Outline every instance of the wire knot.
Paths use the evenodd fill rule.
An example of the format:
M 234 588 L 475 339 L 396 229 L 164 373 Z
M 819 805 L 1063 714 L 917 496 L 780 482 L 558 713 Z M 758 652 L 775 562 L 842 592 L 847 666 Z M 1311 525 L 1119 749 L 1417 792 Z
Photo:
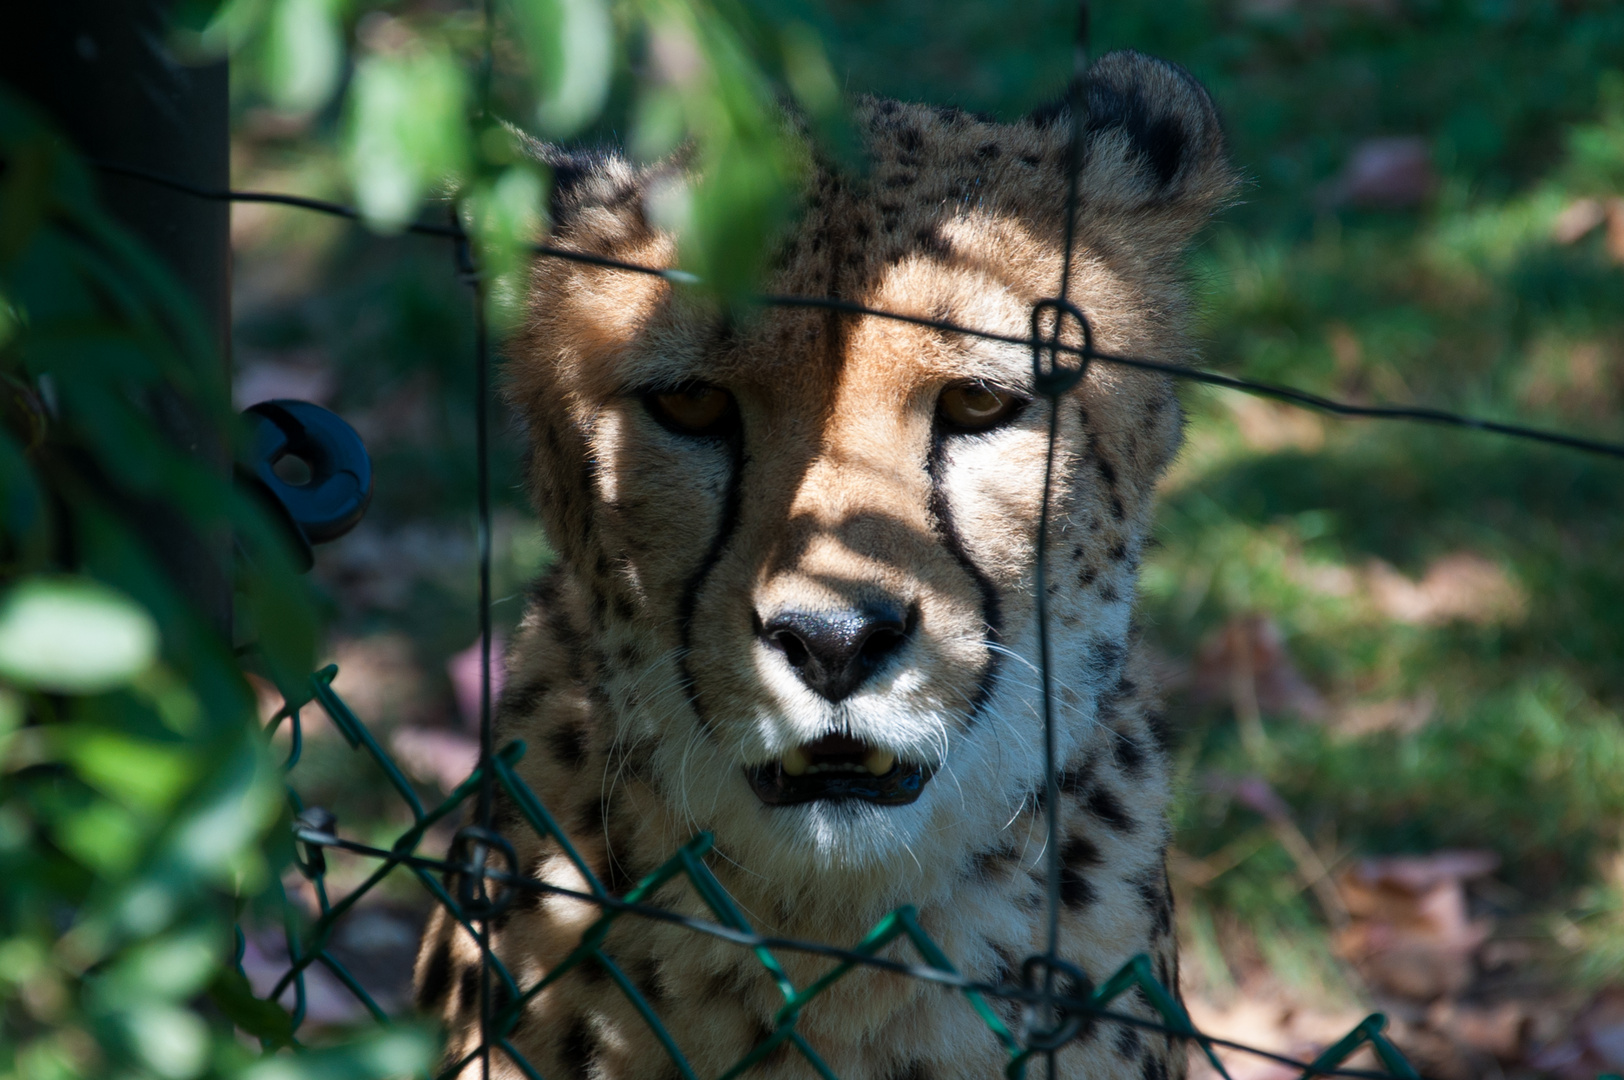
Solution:
M 1077 1006 L 1090 1000 L 1094 990 L 1093 983 L 1079 967 L 1053 955 L 1035 953 L 1023 962 L 1021 970 L 1023 988 L 1030 995 L 1040 995 L 1035 999 L 1029 995 L 1022 1016 L 1021 1042 L 1031 1051 L 1050 1052 L 1057 1050 L 1092 1026 L 1093 1017 Z
M 1075 304 L 1061 298 L 1044 298 L 1035 302 L 1032 309 L 1031 330 L 1033 381 L 1036 392 L 1055 400 L 1077 385 L 1085 375 L 1094 352 L 1092 329 L 1087 317 Z M 1080 352 L 1063 344 L 1062 339 L 1067 317 L 1074 319 L 1081 331 L 1082 341 Z M 1050 333 L 1045 335 L 1044 316 L 1049 310 L 1054 313 L 1054 324 Z M 1076 363 L 1062 362 L 1062 353 L 1077 356 Z
M 456 896 L 465 916 L 470 919 L 489 919 L 499 914 L 509 906 L 516 892 L 510 881 L 517 877 L 517 856 L 511 844 L 500 833 L 475 825 L 468 825 L 459 830 L 452 840 L 447 857 L 446 884 L 448 892 Z M 489 887 L 490 879 L 497 876 L 507 880 L 494 890 Z M 499 867 L 493 869 L 490 864 L 493 851 L 498 857 Z
M 295 862 L 303 875 L 313 880 L 325 874 L 327 868 L 323 848 L 337 843 L 335 814 L 322 807 L 313 805 L 300 811 L 294 822 L 294 837 L 303 843 L 306 853 L 302 861 L 295 853 Z

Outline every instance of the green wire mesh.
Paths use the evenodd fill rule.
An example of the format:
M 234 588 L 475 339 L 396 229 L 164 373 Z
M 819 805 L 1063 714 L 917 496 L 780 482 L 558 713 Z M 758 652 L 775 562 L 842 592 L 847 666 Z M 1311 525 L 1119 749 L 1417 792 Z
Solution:
M 755 932 L 703 860 L 712 845 L 709 833 L 697 834 L 623 896 L 615 898 L 597 878 L 544 803 L 513 770 L 525 751 L 523 742 L 512 741 L 491 757 L 489 777 L 480 766 L 437 805 L 427 809 L 404 772 L 331 686 L 338 669 L 330 665 L 310 677 L 311 699 L 302 706 L 290 703 L 270 722 L 269 731 L 289 723 L 288 795 L 300 849 L 297 867 L 311 884 L 319 910 L 303 928 L 294 903 L 282 896 L 289 966 L 265 998 L 274 1002 L 293 989 L 292 1028 L 286 1041 L 295 1046 L 307 1013 L 306 973 L 316 964 L 327 970 L 380 1025 L 393 1019 L 329 948 L 340 921 L 397 868 L 404 868 L 478 941 L 478 915 L 469 911 L 449 883 L 474 874 L 504 889 L 535 889 L 598 904 L 603 913 L 584 931 L 574 949 L 534 984 L 522 987 L 488 945 L 482 950 L 486 968 L 502 989 L 481 1045 L 443 1067 L 439 1077 L 454 1076 L 488 1050 L 500 1050 L 528 1078 L 542 1076 L 507 1039 L 529 1001 L 572 969 L 591 961 L 608 974 L 669 1056 L 683 1080 L 701 1080 L 653 1008 L 604 947 L 611 928 L 620 918 L 659 918 L 751 950 L 784 996 L 766 1037 L 714 1080 L 734 1080 L 787 1042 L 826 1080 L 839 1079 L 796 1029 L 800 1016 L 828 989 L 858 965 L 876 966 L 959 989 L 1007 1055 L 1006 1078 L 1023 1080 L 1029 1060 L 1058 1048 L 1080 1028 L 1082 1019 L 1132 1024 L 1196 1042 L 1221 1076 L 1229 1076 L 1214 1049 L 1221 1045 L 1287 1061 L 1275 1055 L 1199 1033 L 1171 990 L 1156 979 L 1147 956 L 1135 956 L 1083 999 L 1054 995 L 1073 1022 L 1050 1031 L 1012 1030 L 989 1005 L 989 996 L 1039 1004 L 1043 995 L 1024 986 L 986 986 L 964 978 L 920 925 L 913 907 L 894 909 L 849 949 L 762 937 Z M 386 849 L 339 837 L 332 814 L 303 804 L 293 782 L 304 746 L 300 709 L 318 704 L 351 748 L 368 756 L 409 811 L 413 823 Z M 508 796 L 526 827 L 557 844 L 586 882 L 588 892 L 575 892 L 520 876 L 488 861 L 476 866 L 451 851 L 445 859 L 418 854 L 429 828 L 460 810 L 489 779 Z M 1382 1075 L 1339 1067 L 1368 1044 L 1389 1076 L 1419 1080 L 1418 1074 L 1384 1033 L 1385 1016 L 1374 1013 L 1311 1063 L 1292 1062 L 1304 1075 Z M 325 849 L 342 850 L 377 860 L 374 869 L 341 899 L 329 896 Z M 773 947 L 803 949 L 837 957 L 840 963 L 808 986 L 796 988 L 773 953 Z M 649 897 L 676 878 L 684 878 L 714 918 L 708 923 L 646 904 Z M 1160 1016 L 1160 1024 L 1110 1010 L 1116 1000 L 1138 990 Z M 921 964 L 905 964 L 878 955 L 900 938 L 912 944 Z M 238 971 L 242 971 L 244 935 L 239 931 Z

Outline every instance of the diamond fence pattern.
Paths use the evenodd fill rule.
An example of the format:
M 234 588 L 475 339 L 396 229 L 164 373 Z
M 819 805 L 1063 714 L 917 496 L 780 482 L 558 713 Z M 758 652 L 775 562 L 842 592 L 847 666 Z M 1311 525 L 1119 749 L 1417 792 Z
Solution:
M 598 963 L 642 1018 L 685 1080 L 700 1080 L 656 1012 L 603 946 L 612 925 L 623 917 L 659 919 L 752 951 L 784 996 L 767 1037 L 713 1080 L 732 1080 L 787 1042 L 826 1080 L 838 1078 L 795 1028 L 800 1016 L 827 989 L 857 966 L 865 964 L 960 990 L 1007 1053 L 1007 1080 L 1021 1080 L 1032 1057 L 1052 1054 L 1092 1022 L 1127 1024 L 1170 1034 L 1198 1044 L 1221 1076 L 1229 1076 L 1214 1050 L 1227 1046 L 1300 1068 L 1304 1077 L 1329 1076 L 1420 1078 L 1384 1033 L 1385 1017 L 1373 1014 L 1312 1062 L 1301 1062 L 1198 1032 L 1170 989 L 1156 980 L 1147 957 L 1137 956 L 1095 987 L 1086 974 L 1067 963 L 1037 955 L 1027 962 L 1020 985 L 989 985 L 966 979 L 919 924 L 912 907 L 897 908 L 850 947 L 757 935 L 703 861 L 712 839 L 700 832 L 622 897 L 610 895 L 541 799 L 513 771 L 526 747 L 517 740 L 504 745 L 440 803 L 426 808 L 405 773 L 331 686 L 339 669 L 330 665 L 309 678 L 310 698 L 300 706 L 290 703 L 271 721 L 270 730 L 287 723 L 292 741 L 286 765 L 292 780 L 302 753 L 302 713 L 313 706 L 323 709 L 351 749 L 367 757 L 412 814 L 413 824 L 387 849 L 343 838 L 331 813 L 303 805 L 292 783 L 288 790 L 300 852 L 297 865 L 316 895 L 319 915 L 303 928 L 291 903 L 284 923 L 290 965 L 266 997 L 275 1000 L 292 989 L 294 1033 L 306 1022 L 306 973 L 315 964 L 327 969 L 379 1024 L 393 1019 L 328 947 L 340 922 L 396 868 L 406 869 L 469 934 L 489 946 L 481 925 L 499 914 L 525 889 L 598 905 L 602 913 L 584 932 L 574 949 L 535 983 L 523 986 L 488 947 L 483 950 L 484 974 L 501 989 L 487 995 L 481 1044 L 459 1059 L 447 1061 L 439 1077 L 453 1077 L 491 1050 L 500 1051 L 528 1078 L 541 1076 L 506 1038 L 529 1000 L 585 961 Z M 588 885 L 585 893 L 518 875 L 511 847 L 499 834 L 475 825 L 459 830 L 444 858 L 419 853 L 431 826 L 474 808 L 487 785 L 507 795 L 527 828 L 556 843 Z M 375 869 L 339 899 L 328 894 L 327 849 L 345 851 L 376 860 Z M 704 921 L 645 903 L 649 896 L 676 878 L 684 878 L 714 918 Z M 828 973 L 804 988 L 794 986 L 773 953 L 776 948 L 822 955 L 839 961 Z M 1153 1005 L 1160 1022 L 1112 1010 L 1112 1004 L 1137 990 Z M 989 1005 L 988 998 L 1003 998 L 1023 1004 L 1028 1022 L 1012 1030 Z M 1368 1044 L 1387 1073 L 1339 1067 Z M 921 962 L 905 963 L 878 955 L 899 938 L 911 943 Z M 1035 973 L 1050 966 L 1058 978 L 1045 990 Z

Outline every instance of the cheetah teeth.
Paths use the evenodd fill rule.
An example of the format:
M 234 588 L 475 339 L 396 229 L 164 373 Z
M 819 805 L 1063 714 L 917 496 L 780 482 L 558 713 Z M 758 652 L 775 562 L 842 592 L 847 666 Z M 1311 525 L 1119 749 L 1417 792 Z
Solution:
M 793 747 L 780 757 L 780 766 L 785 774 L 793 777 L 821 773 L 850 773 L 860 771 L 856 765 L 840 764 L 821 765 L 811 763 L 804 751 L 799 747 Z M 888 773 L 896 766 L 897 758 L 893 752 L 879 748 L 870 748 L 861 762 L 861 769 L 875 776 L 882 776 Z
M 897 759 L 895 754 L 889 751 L 878 748 L 873 748 L 868 751 L 863 762 L 864 766 L 872 775 L 881 776 L 889 772 L 895 766 Z

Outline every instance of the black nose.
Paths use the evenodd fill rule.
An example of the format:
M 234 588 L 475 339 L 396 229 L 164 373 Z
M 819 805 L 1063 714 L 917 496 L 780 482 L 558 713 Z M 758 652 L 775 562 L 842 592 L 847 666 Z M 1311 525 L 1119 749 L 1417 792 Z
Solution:
M 758 633 L 769 646 L 780 650 L 808 688 L 832 702 L 838 702 L 853 692 L 893 653 L 906 641 L 915 618 L 890 607 L 872 607 L 862 610 L 826 613 L 782 612 L 758 626 Z

